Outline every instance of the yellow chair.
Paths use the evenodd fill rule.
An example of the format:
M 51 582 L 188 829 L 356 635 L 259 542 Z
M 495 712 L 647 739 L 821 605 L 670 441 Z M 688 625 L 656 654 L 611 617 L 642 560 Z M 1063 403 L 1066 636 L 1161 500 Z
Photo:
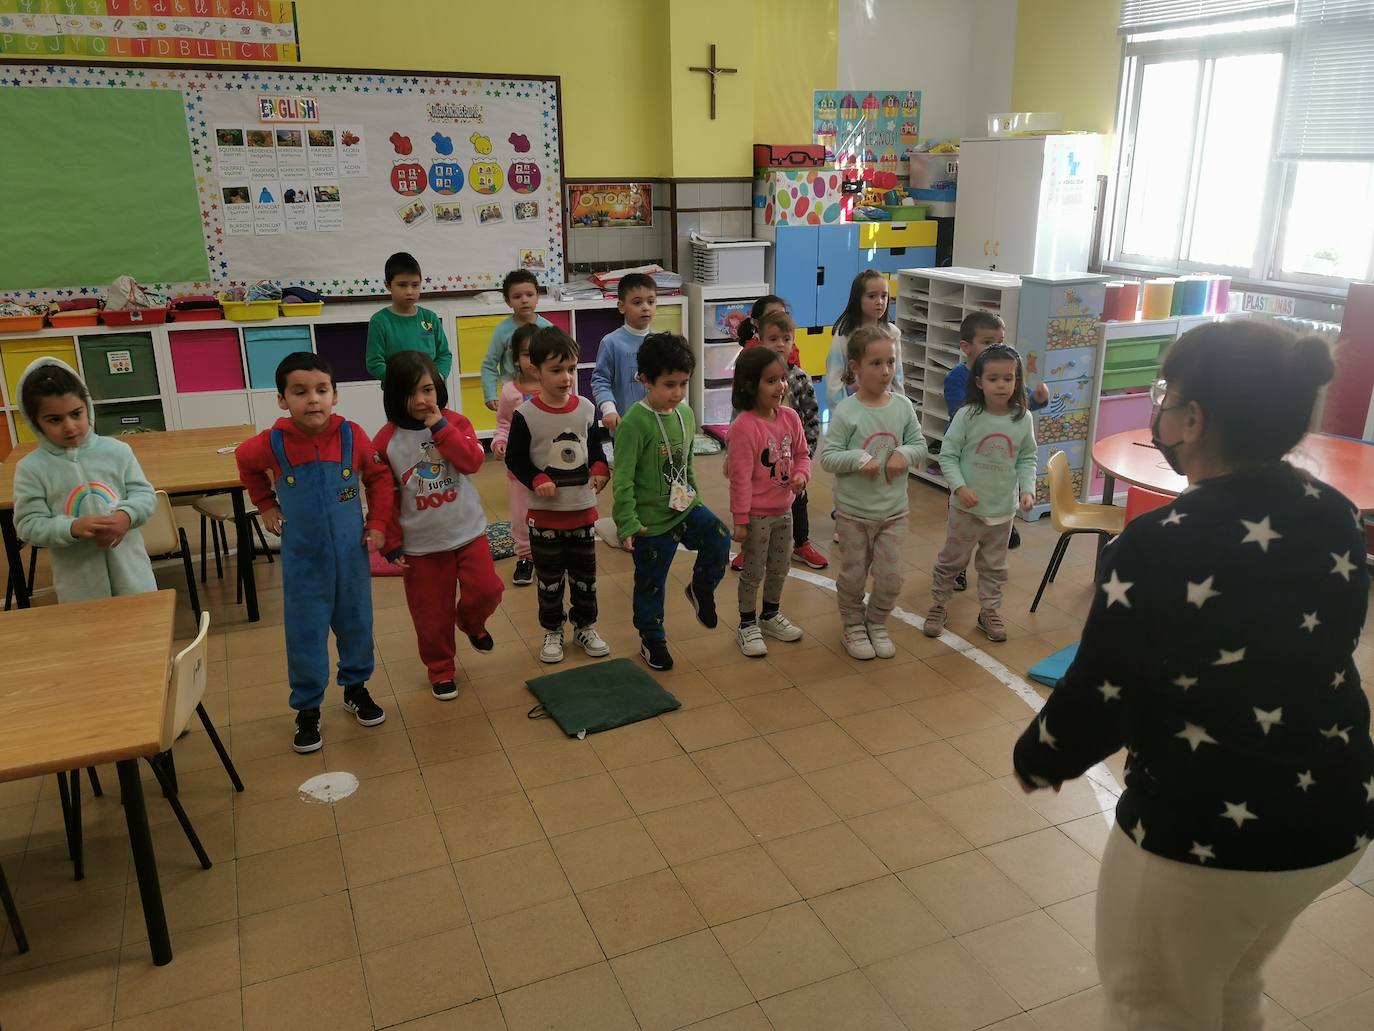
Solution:
M 1075 534 L 1090 533 L 1097 534 L 1103 543 L 1122 532 L 1125 525 L 1125 510 L 1116 506 L 1084 503 L 1074 497 L 1067 459 L 1063 452 L 1056 451 L 1049 457 L 1048 468 L 1051 525 L 1060 535 L 1029 611 L 1035 612 L 1048 583 L 1053 582 L 1065 555 L 1070 538 Z

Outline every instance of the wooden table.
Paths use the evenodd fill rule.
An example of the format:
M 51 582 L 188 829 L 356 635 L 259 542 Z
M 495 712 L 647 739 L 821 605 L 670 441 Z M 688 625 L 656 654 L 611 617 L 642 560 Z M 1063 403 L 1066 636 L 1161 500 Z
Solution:
M 131 446 L 149 483 L 172 496 L 229 492 L 232 497 L 238 549 L 237 573 L 242 583 L 248 621 L 258 621 L 259 615 L 253 566 L 254 543 L 234 454 L 219 454 L 219 449 L 247 440 L 258 432 L 252 424 L 235 426 L 134 434 L 120 438 Z M 11 582 L 20 608 L 27 608 L 31 602 L 21 563 L 20 544 L 14 525 L 13 479 L 18 461 L 35 448 L 34 443 L 18 446 L 0 464 L 0 526 Z
M 0 614 L 0 769 L 0 783 L 115 761 L 153 960 L 157 966 L 169 963 L 172 955 L 137 760 L 159 752 L 165 722 L 173 717 L 168 686 L 176 595 L 171 589 L 157 592 Z
M 1287 457 L 1290 462 L 1340 491 L 1365 514 L 1374 513 L 1374 444 L 1325 434 L 1312 433 L 1307 435 Z M 1150 429 L 1140 429 L 1119 433 L 1096 441 L 1091 456 L 1104 475 L 1103 503 L 1113 504 L 1116 479 L 1163 494 L 1178 495 L 1188 486 L 1188 481 L 1171 470 L 1163 456 L 1150 442 Z

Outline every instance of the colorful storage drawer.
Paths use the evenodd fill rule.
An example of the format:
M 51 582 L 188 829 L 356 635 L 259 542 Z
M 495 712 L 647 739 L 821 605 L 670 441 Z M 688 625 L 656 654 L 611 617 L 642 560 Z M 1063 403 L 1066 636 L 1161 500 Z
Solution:
M 75 340 L 67 337 L 48 338 L 23 338 L 0 341 L 0 362 L 3 366 L 7 395 L 11 404 L 19 405 L 17 386 L 19 379 L 27 367 L 37 358 L 47 356 L 59 359 L 74 369 L 78 368 Z M 31 440 L 32 436 L 25 436 L 26 426 L 20 426 L 20 439 Z
M 1158 336 L 1156 337 L 1120 339 L 1107 339 L 1105 348 L 1104 369 L 1110 371 L 1116 368 L 1136 366 L 1151 362 L 1158 364 L 1164 352 L 1172 341 L 1172 336 Z
M 579 364 L 595 363 L 601 342 L 609 334 L 621 328 L 624 324 L 624 317 L 615 307 L 608 309 L 597 309 L 577 311 L 572 334 L 579 345 Z
M 464 375 L 475 375 L 479 373 L 482 361 L 487 352 L 494 329 L 508 317 L 504 314 L 498 315 L 488 315 L 459 317 L 456 321 L 457 340 L 455 345 L 457 353 L 457 370 Z
M 861 247 L 858 253 L 858 263 L 860 270 L 869 268 L 893 275 L 904 269 L 923 268 L 933 268 L 936 263 L 936 248 L 932 246 L 918 247 Z M 890 294 L 895 303 L 895 290 Z
M 872 222 L 858 223 L 860 248 L 935 247 L 939 226 L 933 221 L 913 221 L 909 222 Z
M 569 335 L 573 335 L 573 313 L 568 310 L 554 310 L 539 313 L 549 322 Z
M 709 383 L 729 382 L 733 379 L 735 363 L 741 350 L 739 345 L 728 341 L 723 342 L 704 342 L 702 363 L 704 379 Z
M 853 196 L 842 193 L 842 174 L 836 169 L 813 169 L 781 170 L 773 169 L 754 181 L 754 222 L 759 225 L 825 225 L 841 223 L 845 212 L 852 208 Z
M 179 394 L 214 391 L 241 390 L 245 387 L 239 332 L 231 329 L 172 331 L 169 335 L 176 389 Z
M 493 431 L 496 427 L 496 413 L 486 408 L 482 394 L 482 384 L 479 376 L 463 376 L 459 382 L 460 409 L 478 432 Z
M 116 334 L 86 337 L 80 340 L 84 377 L 93 399 L 98 400 L 152 396 L 161 394 L 151 335 L 145 333 L 135 334 Z
M 332 365 L 337 383 L 370 381 L 373 377 L 366 371 L 365 360 L 367 333 L 367 323 L 345 323 L 341 324 L 320 324 L 315 327 L 316 352 Z
M 801 367 L 813 377 L 824 375 L 826 360 L 833 340 L 833 328 L 829 326 L 798 328 L 795 341 L 800 353 Z
M 165 420 L 161 400 L 148 400 L 96 405 L 96 429 L 104 437 L 166 430 Z
M 249 370 L 250 389 L 275 389 L 275 371 L 279 363 L 290 354 L 303 351 L 313 351 L 309 326 L 284 326 L 244 330 L 244 341 Z

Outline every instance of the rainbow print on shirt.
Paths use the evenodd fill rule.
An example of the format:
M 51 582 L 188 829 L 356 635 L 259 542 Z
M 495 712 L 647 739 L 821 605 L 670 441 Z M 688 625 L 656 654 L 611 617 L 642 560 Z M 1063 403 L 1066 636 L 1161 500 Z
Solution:
M 108 485 L 99 481 L 94 481 L 77 486 L 70 492 L 65 505 L 65 515 L 75 518 L 85 515 L 104 514 L 113 510 L 120 500 L 119 495 Z

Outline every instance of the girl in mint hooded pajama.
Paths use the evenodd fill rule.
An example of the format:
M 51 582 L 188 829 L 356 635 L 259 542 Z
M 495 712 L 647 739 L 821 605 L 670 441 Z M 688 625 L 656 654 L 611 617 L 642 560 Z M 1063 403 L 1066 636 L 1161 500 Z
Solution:
M 82 396 L 87 405 L 90 430 L 75 449 L 51 443 L 27 411 L 23 412 L 38 440 L 37 448 L 17 464 L 14 485 L 16 530 L 21 540 L 49 550 L 54 585 L 59 602 L 64 603 L 157 591 L 152 567 L 138 528 L 150 518 L 156 505 L 155 493 L 127 443 L 117 438 L 97 436 L 89 393 L 82 382 Z M 81 516 L 112 514 L 121 510 L 130 518 L 130 530 L 116 547 L 108 548 L 72 537 L 72 523 Z M 69 366 L 49 356 L 36 359 L 21 375 L 16 392 L 21 398 L 25 381 L 41 366 L 51 364 L 76 374 Z

